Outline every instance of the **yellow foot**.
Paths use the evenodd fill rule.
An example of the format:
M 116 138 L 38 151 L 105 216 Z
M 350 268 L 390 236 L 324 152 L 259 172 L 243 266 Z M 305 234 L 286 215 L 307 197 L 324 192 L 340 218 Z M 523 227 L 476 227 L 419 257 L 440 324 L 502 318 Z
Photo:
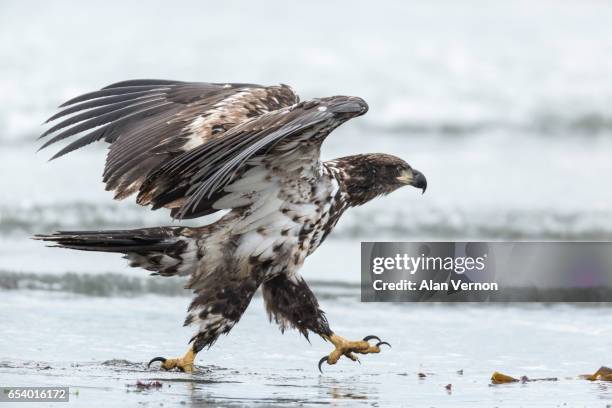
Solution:
M 152 363 L 157 361 L 161 362 L 161 368 L 165 370 L 170 370 L 176 368 L 181 371 L 188 373 L 192 373 L 194 370 L 194 362 L 196 354 L 191 347 L 183 357 L 177 358 L 167 359 L 163 357 L 157 357 L 152 359 L 148 364 L 148 369 Z
M 342 356 L 345 356 L 353 361 L 360 361 L 354 353 L 363 354 L 378 353 L 381 351 L 380 346 L 385 345 L 392 347 L 389 343 L 382 341 L 379 337 L 372 335 L 364 337 L 362 341 L 351 341 L 335 334 L 330 335 L 332 336 L 324 336 L 325 339 L 329 341 L 335 346 L 335 350 L 331 352 L 328 356 L 324 356 L 319 362 L 318 366 L 320 371 L 323 372 L 321 367 L 324 362 L 326 362 L 331 365 L 335 364 Z M 377 342 L 374 346 L 368 342 L 371 340 L 376 340 Z

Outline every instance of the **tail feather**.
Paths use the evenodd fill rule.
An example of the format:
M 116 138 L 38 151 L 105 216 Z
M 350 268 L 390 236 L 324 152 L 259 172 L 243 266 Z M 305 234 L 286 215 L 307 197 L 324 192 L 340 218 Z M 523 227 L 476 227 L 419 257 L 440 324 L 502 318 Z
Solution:
M 111 252 L 122 253 L 130 262 L 130 266 L 143 268 L 162 276 L 186 275 L 192 272 L 197 266 L 199 255 L 196 239 L 186 233 L 188 229 L 183 227 L 158 227 L 129 230 L 86 231 L 59 231 L 49 235 L 39 234 L 32 238 L 48 242 L 53 246 L 86 251 Z

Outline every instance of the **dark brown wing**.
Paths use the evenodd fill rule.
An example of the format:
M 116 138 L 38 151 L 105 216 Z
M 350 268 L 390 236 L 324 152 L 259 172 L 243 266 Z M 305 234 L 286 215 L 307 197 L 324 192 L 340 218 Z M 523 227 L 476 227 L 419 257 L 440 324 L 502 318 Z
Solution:
M 142 185 L 137 200 L 140 205 L 151 205 L 155 208 L 166 207 L 174 208 L 171 215 L 176 218 L 192 218 L 216 211 L 213 204 L 224 195 L 224 187 L 236 180 L 250 167 L 256 166 L 264 159 L 273 166 L 276 157 L 292 154 L 299 149 L 301 155 L 313 153 L 310 161 L 311 173 L 317 174 L 319 166 L 319 147 L 327 135 L 334 129 L 348 119 L 367 112 L 367 105 L 361 98 L 341 96 L 336 96 L 299 103 L 293 106 L 264 114 L 230 129 L 220 138 L 213 139 L 202 145 L 167 162 L 150 174 Z M 294 180 L 298 184 L 302 180 Z
M 50 118 L 49 122 L 60 118 L 64 119 L 46 131 L 40 138 L 52 136 L 40 149 L 73 136 L 79 136 L 52 157 L 54 159 L 96 141 L 103 140 L 111 144 L 104 172 L 104 180 L 107 190 L 115 191 L 115 198 L 122 199 L 137 191 L 150 172 L 165 162 L 223 135 L 229 129 L 256 116 L 297 103 L 299 99 L 289 87 L 283 85 L 267 87 L 251 84 L 223 84 L 144 79 L 120 82 L 70 100 L 60 106 L 66 108 Z

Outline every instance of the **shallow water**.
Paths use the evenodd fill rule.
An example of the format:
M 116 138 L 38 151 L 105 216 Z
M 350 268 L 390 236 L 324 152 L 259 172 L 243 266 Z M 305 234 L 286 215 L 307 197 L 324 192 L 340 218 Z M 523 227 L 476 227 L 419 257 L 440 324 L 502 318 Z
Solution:
M 354 289 L 341 296 L 321 296 L 333 329 L 345 336 L 357 339 L 369 334 L 376 334 L 393 345 L 380 354 L 361 356 L 361 365 L 343 359 L 336 366 L 325 366 L 321 376 L 315 366 L 319 358 L 330 351 L 330 345 L 313 336 L 310 344 L 293 331 L 282 334 L 268 322 L 259 296 L 254 300 L 243 318 L 230 334 L 198 357 L 198 374 L 161 372 L 156 368 L 146 369 L 145 362 L 158 355 L 173 356 L 182 354 L 191 330 L 180 327 L 189 298 L 148 295 L 109 297 L 98 297 L 37 291 L 3 291 L 0 300 L 0 309 L 13 312 L 2 316 L 3 335 L 0 339 L 0 385 L 70 385 L 71 403 L 78 406 L 130 404 L 176 406 L 209 403 L 215 406 L 292 406 L 296 403 L 309 406 L 331 403 L 336 406 L 501 406 L 605 406 L 612 403 L 612 388 L 604 383 L 592 383 L 576 378 L 580 374 L 592 373 L 604 363 L 612 344 L 612 330 L 605 322 L 612 318 L 612 307 L 536 306 L 509 307 L 486 305 L 361 304 Z M 533 378 L 558 377 L 558 381 L 490 386 L 489 378 L 494 371 Z M 159 380 L 162 384 L 161 389 L 139 390 L 135 387 L 137 380 L 145 382 Z M 444 387 L 450 383 L 453 389 L 449 394 Z M 328 291 L 322 286 L 316 293 L 324 294 Z M 425 373 L 427 378 L 419 378 L 417 373 Z

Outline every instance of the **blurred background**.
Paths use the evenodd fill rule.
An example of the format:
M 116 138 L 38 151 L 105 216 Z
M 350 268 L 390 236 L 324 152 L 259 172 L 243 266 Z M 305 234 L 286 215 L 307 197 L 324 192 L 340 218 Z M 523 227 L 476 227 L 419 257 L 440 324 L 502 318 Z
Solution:
M 409 188 L 347 213 L 325 245 L 315 255 L 320 264 L 312 270 L 323 278 L 336 267 L 321 267 L 337 260 L 338 245 L 354 271 L 350 279 L 357 280 L 359 240 L 603 240 L 612 239 L 612 79 L 612 10 L 608 1 L 460 2 L 438 0 L 429 2 L 383 2 L 372 8 L 368 2 L 291 4 L 269 1 L 265 7 L 237 2 L 209 3 L 188 0 L 169 7 L 165 2 L 129 3 L 92 2 L 83 8 L 80 2 L 37 3 L 25 1 L 3 1 L 0 7 L 0 179 L 0 269 L 36 271 L 58 268 L 118 270 L 126 266 L 114 255 L 98 255 L 100 262 L 82 262 L 92 254 L 57 253 L 26 239 L 30 234 L 58 229 L 125 228 L 171 223 L 165 211 L 152 212 L 128 201 L 117 203 L 103 188 L 101 177 L 106 145 L 95 145 L 48 164 L 52 149 L 36 153 L 42 123 L 67 98 L 128 78 L 157 78 L 218 82 L 289 83 L 304 99 L 338 94 L 359 95 L 370 103 L 370 113 L 338 129 L 324 145 L 323 156 L 330 158 L 361 152 L 388 152 L 402 157 L 429 177 L 429 190 L 422 197 Z M 38 263 L 40 259 L 57 256 L 63 261 Z
M 68 98 L 128 78 L 157 78 L 217 82 L 289 83 L 304 99 L 338 94 L 361 95 L 370 105 L 370 113 L 338 129 L 323 146 L 325 159 L 362 152 L 385 152 L 399 155 L 427 176 L 430 186 L 424 197 L 408 188 L 348 212 L 316 257 L 325 265 L 341 247 L 356 268 L 360 240 L 606 240 L 612 238 L 612 42 L 609 1 L 461 2 L 438 0 L 427 2 L 360 2 L 256 3 L 183 1 L 170 6 L 165 2 L 89 2 L 85 8 L 79 1 L 52 2 L 3 1 L 0 7 L 0 187 L 0 269 L 9 270 L 46 271 L 57 268 L 117 270 L 126 267 L 115 255 L 98 255 L 100 262 L 82 262 L 92 254 L 59 254 L 25 238 L 36 232 L 46 233 L 56 229 L 127 228 L 171 223 L 166 212 L 139 208 L 130 200 L 114 203 L 101 181 L 106 146 L 100 143 L 48 164 L 54 149 L 37 152 L 36 137 L 45 129 L 41 124 Z M 59 255 L 63 262 L 38 261 Z
M 517 388 L 483 387 L 493 370 L 533 377 L 573 377 L 599 368 L 611 347 L 610 308 L 528 305 L 514 307 L 359 303 L 359 241 L 488 240 L 611 240 L 612 234 L 612 2 L 602 0 L 556 1 L 353 1 L 349 2 L 121 1 L 79 1 L 43 2 L 2 0 L 0 10 L 0 290 L 0 307 L 0 380 L 18 385 L 66 384 L 83 386 L 82 403 L 94 392 L 105 402 L 111 389 L 118 403 L 146 398 L 125 392 L 125 382 L 160 373 L 147 371 L 143 363 L 155 355 L 178 356 L 192 332 L 180 327 L 190 300 L 177 279 L 149 278 L 144 270 L 130 269 L 118 255 L 50 249 L 28 237 L 53 230 L 127 228 L 172 224 L 166 212 L 137 207 L 132 201 L 114 202 L 101 181 L 106 145 L 93 145 L 48 164 L 54 148 L 36 153 L 43 122 L 67 99 L 117 81 L 139 78 L 291 85 L 304 99 L 341 94 L 362 96 L 370 105 L 369 113 L 342 126 L 323 144 L 325 159 L 362 152 L 385 152 L 400 156 L 428 176 L 427 194 L 406 188 L 346 213 L 325 243 L 306 263 L 301 272 L 314 288 L 335 330 L 350 338 L 376 333 L 395 348 L 370 358 L 359 368 L 347 361 L 331 369 L 332 377 L 317 377 L 315 363 L 328 347 L 315 338 L 311 348 L 294 332 L 281 336 L 268 324 L 258 297 L 238 326 L 201 360 L 215 365 L 201 385 L 176 386 L 168 407 L 190 394 L 194 405 L 213 400 L 215 406 L 244 401 L 328 401 L 388 405 L 415 401 L 438 406 L 449 400 L 472 408 L 485 397 L 516 406 L 532 400 L 537 407 L 552 401 L 596 405 L 612 398 L 612 389 L 570 381 Z M 420 371 L 428 372 L 426 382 L 416 378 Z M 453 382 L 453 396 L 442 387 Z M 232 381 L 226 388 L 215 382 Z M 161 393 L 148 399 L 159 402 Z
M 356 268 L 359 240 L 606 240 L 612 238 L 612 79 L 612 9 L 608 1 L 522 1 L 505 2 L 436 0 L 427 2 L 358 2 L 256 3 L 183 1 L 171 6 L 162 1 L 136 2 L 53 2 L 3 1 L 0 6 L 0 192 L 0 269 L 30 271 L 70 266 L 80 269 L 89 255 L 61 253 L 62 263 L 38 261 L 59 255 L 25 239 L 33 233 L 64 229 L 135 227 L 170 223 L 166 211 L 152 212 L 128 201 L 115 203 L 100 183 L 106 145 L 94 145 L 49 164 L 53 149 L 36 153 L 36 137 L 45 129 L 41 124 L 67 98 L 128 78 L 157 78 L 217 82 L 289 83 L 304 99 L 338 94 L 359 95 L 370 104 L 370 113 L 338 129 L 323 146 L 325 159 L 361 152 L 395 153 L 426 174 L 430 186 L 424 197 L 409 188 L 347 213 L 325 245 L 315 254 L 321 265 L 335 261 L 339 245 Z M 116 270 L 125 266 L 116 256 L 102 256 L 87 268 Z

